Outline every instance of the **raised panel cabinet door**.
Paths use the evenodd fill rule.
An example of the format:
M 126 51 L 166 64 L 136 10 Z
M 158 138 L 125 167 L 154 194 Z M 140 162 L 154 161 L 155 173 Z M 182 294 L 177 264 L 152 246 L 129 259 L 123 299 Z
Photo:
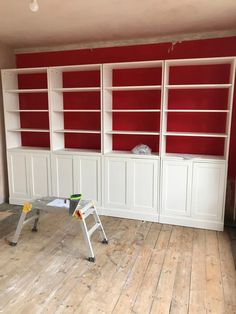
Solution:
M 105 182 L 104 186 L 105 188 L 104 192 L 105 200 L 105 206 L 108 207 L 120 209 L 127 209 L 130 204 L 128 197 L 129 197 L 128 184 L 128 159 L 124 158 L 112 158 L 106 157 L 104 165 L 105 177 Z
M 221 163 L 199 163 L 195 162 L 193 168 L 193 176 L 192 199 L 192 215 L 197 218 L 201 219 L 212 220 L 216 220 L 221 221 L 223 218 L 224 199 L 226 174 L 225 164 Z
M 132 209 L 143 212 L 152 213 L 157 213 L 157 196 L 158 188 L 157 190 L 158 170 L 158 162 L 160 162 L 156 160 L 152 160 L 132 159 L 132 175 L 131 177 L 133 181 L 131 185 L 132 185 Z
M 52 176 L 53 194 L 54 196 L 63 197 L 68 197 L 72 194 L 74 193 L 74 169 L 73 156 L 63 155 L 53 155 L 52 158 Z
M 191 162 L 185 160 L 181 161 L 173 161 L 167 160 L 163 162 L 162 182 L 161 189 L 161 211 L 163 215 L 176 216 L 189 216 L 190 214 L 191 185 L 192 169 Z
M 38 198 L 51 195 L 51 185 L 50 164 L 50 156 L 45 154 L 32 154 L 30 157 L 30 172 L 29 170 L 30 176 L 30 188 L 31 196 L 34 198 Z
M 28 159 L 28 155 L 23 153 L 8 153 L 8 166 L 9 182 L 10 202 L 18 199 L 24 201 L 30 199 L 30 195 L 28 178 L 27 163 Z
M 75 193 L 82 193 L 83 198 L 96 201 L 98 205 L 101 205 L 101 157 L 95 157 L 85 156 L 83 157 L 75 157 L 75 165 L 74 163 L 75 169 Z

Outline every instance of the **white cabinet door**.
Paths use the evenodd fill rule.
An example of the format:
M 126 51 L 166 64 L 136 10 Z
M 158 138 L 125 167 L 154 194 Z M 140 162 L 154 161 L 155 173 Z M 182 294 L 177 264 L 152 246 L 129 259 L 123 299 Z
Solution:
M 85 156 L 83 157 L 74 157 L 75 182 L 74 193 L 82 193 L 84 199 L 96 200 L 99 206 L 101 203 L 101 157 L 89 157 Z
M 59 155 L 52 155 L 52 176 L 53 194 L 54 196 L 63 197 L 68 197 L 72 194 L 74 193 L 74 173 L 73 156 L 69 155 L 61 155 L 57 154 Z
M 211 220 L 217 220 L 221 221 L 223 218 L 223 213 L 224 193 L 226 176 L 225 169 L 225 164 L 219 163 L 199 163 L 195 162 L 193 168 L 193 176 L 192 199 L 192 216 L 200 219 Z
M 30 193 L 32 198 L 38 198 L 51 195 L 51 184 L 50 163 L 50 156 L 45 154 L 32 154 L 29 156 L 30 160 L 29 164 L 30 170 L 29 168 L 30 184 Z
M 131 161 L 132 169 L 131 176 L 132 180 L 131 184 L 132 190 L 131 194 L 132 198 L 131 205 L 133 210 L 138 211 L 157 214 L 157 193 L 158 189 L 157 185 L 158 171 L 158 160 L 150 160 L 134 159 Z
M 28 157 L 27 159 L 27 154 L 15 152 L 10 152 L 12 153 L 8 153 L 8 166 L 9 180 L 9 184 L 10 202 L 13 203 L 17 203 L 17 200 L 23 200 L 21 201 L 29 200 L 30 198 L 29 181 L 27 165 Z
M 129 180 L 130 176 L 128 164 L 128 159 L 122 158 L 105 157 L 104 171 L 105 175 L 104 193 L 105 207 L 112 208 L 125 209 L 129 208 L 130 204 L 130 193 L 129 189 L 130 187 Z
M 190 216 L 190 209 L 191 187 L 191 162 L 185 160 L 181 161 L 177 161 L 165 160 L 163 163 L 162 181 L 161 202 L 161 210 L 163 215 L 176 216 Z

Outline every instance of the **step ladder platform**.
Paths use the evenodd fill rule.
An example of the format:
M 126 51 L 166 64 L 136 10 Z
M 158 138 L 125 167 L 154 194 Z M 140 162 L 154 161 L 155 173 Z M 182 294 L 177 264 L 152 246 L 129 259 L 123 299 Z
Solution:
M 58 213 L 61 211 L 65 212 L 67 210 L 69 214 L 69 209 L 68 202 L 64 202 L 64 199 L 53 197 L 45 197 L 41 199 L 35 200 L 31 202 L 26 202 L 23 206 L 22 212 L 14 235 L 12 240 L 7 243 L 12 246 L 16 246 L 18 242 L 23 226 L 27 224 L 32 221 L 35 221 L 32 230 L 34 232 L 38 231 L 38 223 L 40 216 L 40 212 Z M 88 261 L 95 262 L 95 257 L 92 246 L 91 241 L 91 237 L 96 230 L 100 231 L 101 242 L 104 244 L 108 244 L 108 240 L 105 233 L 102 223 L 99 216 L 95 205 L 95 201 L 91 200 L 80 200 L 75 209 L 71 218 L 77 218 L 80 223 L 84 238 L 87 247 L 88 253 Z M 92 215 L 95 223 L 89 230 L 86 223 L 86 218 Z M 28 214 L 32 209 L 36 209 L 36 214 L 30 216 Z M 59 206 L 55 206 L 57 203 Z

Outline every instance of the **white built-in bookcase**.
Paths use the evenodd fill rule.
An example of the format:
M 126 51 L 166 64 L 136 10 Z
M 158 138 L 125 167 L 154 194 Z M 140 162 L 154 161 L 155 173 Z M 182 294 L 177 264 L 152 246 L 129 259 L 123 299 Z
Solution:
M 159 119 L 160 123 L 161 101 L 161 97 L 163 86 L 163 77 L 164 61 L 147 61 L 145 62 L 134 62 L 106 64 L 103 67 L 103 104 L 104 108 L 103 112 L 104 118 L 104 153 L 123 153 L 130 154 L 130 151 L 117 151 L 113 149 L 113 137 L 121 135 L 134 136 L 138 136 L 143 135 L 147 137 L 153 136 L 155 141 L 159 146 L 160 138 L 160 125 L 157 130 L 149 131 L 142 129 L 135 129 L 135 127 L 131 130 L 124 129 L 120 130 L 114 129 L 113 120 L 117 116 L 121 114 L 128 116 L 132 121 L 132 114 L 140 114 L 145 119 L 145 114 L 151 114 Z M 122 103 L 118 103 L 115 107 L 113 101 L 114 93 L 131 92 L 138 95 L 139 90 L 149 92 L 156 91 L 160 91 L 159 102 L 157 98 L 156 104 L 149 104 L 148 101 L 141 106 L 137 107 L 133 106 L 126 106 Z M 137 82 L 140 84 L 135 84 L 135 77 L 127 82 L 126 76 L 130 74 L 128 73 L 138 69 L 145 69 L 147 70 L 145 74 L 147 77 L 141 82 Z M 160 70 L 160 74 L 152 84 L 149 83 L 148 71 L 158 69 Z M 116 71 L 124 72 L 123 77 L 119 80 L 118 84 L 114 81 Z M 155 151 L 154 155 L 158 155 L 160 153 Z
M 26 200 L 48 195 L 66 197 L 70 194 L 82 192 L 85 197 L 97 200 L 101 214 L 218 230 L 222 230 L 224 223 L 224 208 L 226 193 L 227 171 L 230 139 L 233 97 L 235 82 L 235 57 L 131 62 L 2 70 L 2 78 L 10 199 L 12 204 L 21 204 Z M 152 147 L 152 155 L 138 155 L 131 152 L 132 148 L 141 143 Z
M 233 97 L 235 78 L 235 59 L 230 57 L 231 58 L 217 58 L 197 59 L 175 60 L 170 60 L 165 62 L 164 88 L 163 91 L 162 130 L 162 144 L 161 148 L 162 156 L 169 156 L 180 155 L 177 150 L 175 153 L 168 154 L 166 147 L 167 138 L 173 137 L 173 138 L 181 136 L 193 138 L 198 138 L 202 137 L 211 138 L 219 138 L 224 139 L 224 149 L 221 156 L 205 156 L 207 158 L 222 159 L 228 160 L 231 124 L 232 111 Z M 193 113 L 196 119 L 202 113 L 211 114 L 213 118 L 215 113 L 226 116 L 225 131 L 217 133 L 213 132 L 197 132 L 191 131 L 187 132 L 183 131 L 168 131 L 168 124 L 169 116 L 174 113 L 180 113 L 184 114 Z M 220 83 L 212 77 L 212 82 L 208 83 L 204 83 L 194 82 L 194 72 L 191 79 L 191 83 L 181 82 L 181 77 L 179 77 L 179 82 L 171 84 L 171 69 L 181 67 L 184 71 L 184 68 L 189 67 L 207 66 L 210 67 L 217 65 L 229 65 L 229 71 L 228 80 Z M 212 103 L 210 107 L 202 109 L 200 105 L 196 101 L 194 109 L 189 109 L 180 105 L 173 108 L 169 108 L 168 101 L 170 93 L 177 90 L 179 94 L 185 95 L 186 91 L 194 90 L 198 93 L 205 90 L 210 90 L 215 91 L 223 89 L 227 91 L 228 97 L 224 104 L 222 103 Z M 204 157 L 190 152 L 191 157 Z
M 38 133 L 50 133 L 50 129 L 32 128 L 22 128 L 20 121 L 20 114 L 32 114 L 36 115 L 42 113 L 46 115 L 49 121 L 49 108 L 47 104 L 45 105 L 43 109 L 39 106 L 37 106 L 32 102 L 30 107 L 26 109 L 21 109 L 19 105 L 19 98 L 21 94 L 30 94 L 33 96 L 37 97 L 38 94 L 44 94 L 47 99 L 48 95 L 48 68 L 32 68 L 28 69 L 18 69 L 2 70 L 2 83 L 3 89 L 4 109 L 5 122 L 6 140 L 6 144 L 8 149 L 15 148 L 22 148 L 21 137 L 21 133 L 25 132 Z M 21 75 L 27 76 L 28 75 L 37 75 L 39 74 L 45 76 L 45 84 L 44 88 L 37 86 L 37 81 L 34 88 L 28 88 L 26 85 L 25 88 L 20 88 L 18 78 Z
M 53 67 L 49 69 L 50 87 L 50 97 L 51 119 L 52 130 L 51 135 L 51 147 L 53 151 L 65 149 L 65 134 L 99 134 L 101 141 L 102 139 L 102 128 L 98 129 L 94 129 L 91 123 L 91 129 L 82 129 L 80 126 L 80 113 L 98 114 L 102 125 L 102 84 L 101 86 L 102 78 L 102 65 L 93 65 L 67 66 L 63 67 Z M 95 108 L 88 107 L 74 104 L 73 106 L 64 107 L 64 94 L 74 94 L 77 93 L 87 93 L 89 98 L 89 93 L 100 93 L 100 104 Z M 70 86 L 70 82 L 65 86 L 63 83 L 63 75 L 68 74 L 78 74 L 92 71 L 97 72 L 99 77 L 99 82 L 95 86 L 82 81 L 74 81 L 72 86 Z M 70 113 L 74 115 L 74 118 L 77 122 L 77 127 L 72 129 L 64 126 L 64 116 Z M 90 152 L 101 153 L 101 150 L 84 150 Z
M 40 133 L 48 133 L 50 137 L 50 143 L 47 149 L 52 151 L 65 150 L 65 134 L 97 134 L 100 138 L 100 149 L 81 149 L 85 152 L 111 154 L 130 154 L 130 150 L 125 149 L 120 151 L 113 148 L 113 138 L 122 135 L 121 140 L 126 136 L 132 137 L 145 136 L 141 139 L 152 137 L 159 147 L 158 151 L 153 152 L 153 156 L 158 155 L 186 155 L 177 151 L 169 154 L 166 148 L 169 139 L 176 140 L 180 137 L 197 138 L 201 137 L 212 138 L 220 138 L 224 140 L 224 153 L 216 158 L 227 160 L 229 148 L 234 82 L 234 58 L 213 58 L 159 61 L 152 61 L 86 65 L 70 66 L 63 66 L 44 68 L 17 69 L 3 70 L 2 75 L 7 148 L 22 148 L 21 133 L 25 132 Z M 226 116 L 226 124 L 225 131 L 220 133 L 212 132 L 176 131 L 168 130 L 168 121 L 175 113 L 178 120 L 178 114 L 186 114 L 186 118 L 190 113 L 196 115 L 207 113 L 213 114 L 221 114 Z M 172 68 L 189 67 L 223 65 L 230 65 L 230 73 L 228 81 L 221 83 L 216 82 L 206 83 L 194 83 L 194 79 L 189 83 L 182 83 L 180 78 L 179 82 L 171 83 Z M 183 96 L 189 90 L 200 92 L 209 89 L 216 90 L 223 89 L 228 91 L 227 106 L 213 103 L 211 107 L 201 109 L 197 102 L 194 108 L 181 107 L 180 105 L 170 107 L 168 103 L 171 92 L 176 91 Z M 138 106 L 130 106 L 117 102 L 114 106 L 114 95 L 121 93 L 137 93 L 137 98 L 139 91 L 153 92 L 160 91 L 156 104 L 147 102 Z M 145 119 L 146 115 L 156 116 L 156 120 L 160 119 L 159 124 L 155 130 L 146 130 L 134 125 L 133 129 L 115 129 L 112 121 L 122 118 L 132 121 L 137 114 Z M 64 95 L 84 93 L 99 93 L 100 102 L 96 105 L 86 106 L 76 104 L 64 106 Z M 96 71 L 99 76 L 99 82 L 94 85 L 81 82 L 76 86 L 75 81 L 71 87 L 70 82 L 63 86 L 63 75 L 89 71 Z M 42 113 L 48 116 L 49 128 L 22 128 L 20 122 L 20 115 L 29 113 L 36 115 Z M 19 107 L 19 96 L 26 93 L 34 95 L 43 94 L 48 98 L 48 107 L 36 105 L 32 102 L 32 106 L 25 109 Z M 18 84 L 18 78 L 20 74 L 27 75 L 45 75 L 45 86 L 37 85 L 37 78 L 34 88 L 21 88 Z M 100 120 L 100 129 L 94 129 L 92 123 L 90 129 L 80 129 L 80 114 L 84 112 L 98 115 Z M 145 74 L 147 78 L 142 79 L 136 85 L 136 77 L 127 80 L 128 73 L 138 69 L 146 69 Z M 72 129 L 65 127 L 64 123 L 66 114 L 74 114 L 74 119 L 78 121 L 77 126 Z M 161 74 L 155 82 L 148 83 L 148 71 L 159 69 Z M 124 71 L 124 76 L 120 75 L 118 83 L 114 81 L 115 73 Z M 204 156 L 210 158 L 212 156 Z

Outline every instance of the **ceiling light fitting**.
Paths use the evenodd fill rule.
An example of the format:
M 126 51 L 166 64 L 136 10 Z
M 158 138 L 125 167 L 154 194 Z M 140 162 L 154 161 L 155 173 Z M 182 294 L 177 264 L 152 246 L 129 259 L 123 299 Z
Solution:
M 32 12 L 37 12 L 39 10 L 39 6 L 37 0 L 31 0 L 29 4 L 29 7 Z

